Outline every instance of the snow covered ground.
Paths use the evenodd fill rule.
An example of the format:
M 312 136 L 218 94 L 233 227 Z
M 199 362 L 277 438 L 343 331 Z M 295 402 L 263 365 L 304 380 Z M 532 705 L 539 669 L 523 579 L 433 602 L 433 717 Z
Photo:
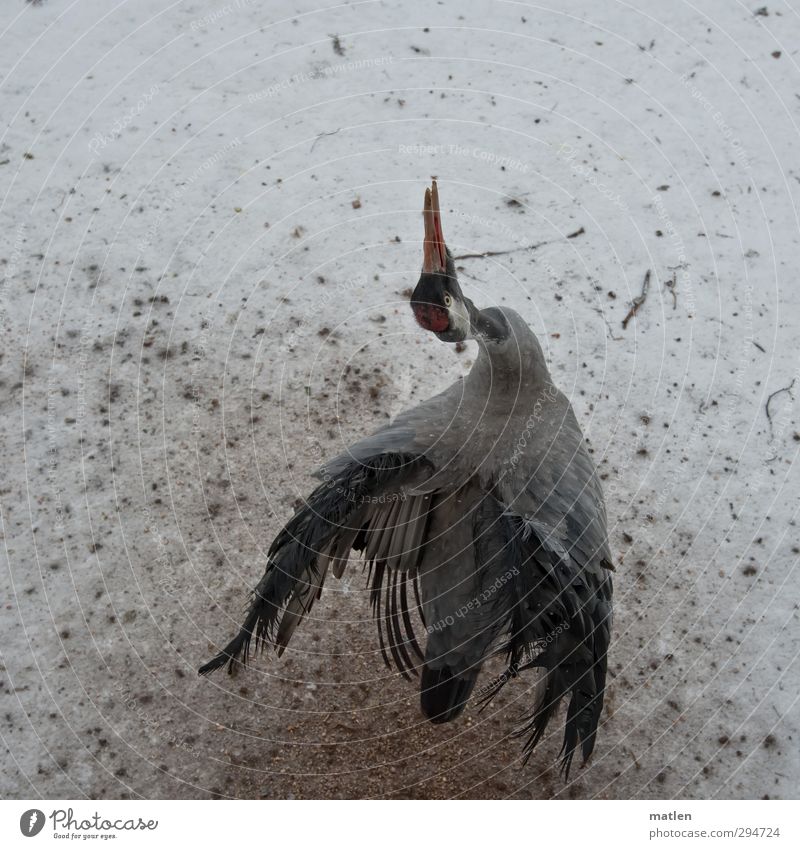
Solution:
M 798 9 L 786 3 L 566 1 L 542 6 L 509 0 L 320 2 L 47 0 L 37 4 L 6 0 L 0 13 L 0 333 L 2 566 L 1 792 L 4 797 L 390 797 L 775 798 L 796 796 L 798 783 L 798 434 L 800 93 Z M 416 282 L 421 262 L 421 194 L 431 174 L 440 179 L 445 233 L 454 253 L 502 252 L 461 261 L 463 287 L 479 304 L 502 303 L 522 311 L 542 340 L 558 384 L 571 397 L 604 479 L 617 570 L 615 627 L 607 708 L 593 762 L 564 785 L 554 765 L 561 732 L 556 728 L 525 769 L 510 730 L 530 701 L 530 682 L 512 682 L 494 708 L 443 727 L 422 722 L 414 688 L 383 668 L 359 570 L 329 587 L 282 661 L 266 654 L 245 676 L 198 679 L 195 669 L 238 624 L 246 593 L 262 573 L 267 545 L 312 483 L 309 474 L 321 459 L 467 371 L 475 350 L 444 347 L 414 325 L 404 292 Z M 646 298 L 622 329 L 649 270 Z

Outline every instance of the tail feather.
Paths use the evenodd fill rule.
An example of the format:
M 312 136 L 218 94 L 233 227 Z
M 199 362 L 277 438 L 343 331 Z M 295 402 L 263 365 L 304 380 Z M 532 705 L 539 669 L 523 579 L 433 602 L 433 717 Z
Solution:
M 579 681 L 573 684 L 566 719 L 564 736 L 560 753 L 565 780 L 568 780 L 573 758 L 580 744 L 584 764 L 586 762 L 593 748 L 598 719 L 593 718 L 593 705 L 597 695 L 594 691 L 591 669 L 587 669 Z
M 591 615 L 592 630 L 577 641 L 572 633 L 562 633 L 552 646 L 533 661 L 531 665 L 541 665 L 547 668 L 543 693 L 528 721 L 519 733 L 529 735 L 524 750 L 524 760 L 528 759 L 543 735 L 550 719 L 554 716 L 563 698 L 569 697 L 562 745 L 560 753 L 562 770 L 567 781 L 574 756 L 579 747 L 584 765 L 593 753 L 604 697 L 607 662 L 607 649 L 610 626 L 610 606 L 600 600 Z
M 478 676 L 478 670 L 468 670 L 455 675 L 450 668 L 432 669 L 424 664 L 422 671 L 420 688 L 421 692 L 421 706 L 423 714 L 432 722 L 437 724 L 451 721 L 461 714 L 471 694 Z
M 544 544 L 535 520 L 527 521 L 518 516 L 497 511 L 488 517 L 505 543 L 502 553 L 513 572 L 508 601 L 510 612 L 506 643 L 503 647 L 508 657 L 508 667 L 505 673 L 489 685 L 482 699 L 482 707 L 486 706 L 510 679 L 527 669 L 538 668 L 544 671 L 533 709 L 517 733 L 526 738 L 522 757 L 526 762 L 544 735 L 564 698 L 568 699 L 563 741 L 560 754 L 562 769 L 567 780 L 575 753 L 580 750 L 585 763 L 592 753 L 603 703 L 607 662 L 606 653 L 610 638 L 612 586 L 610 576 L 578 570 L 567 554 L 548 537 Z
M 263 614 L 262 605 L 266 602 L 256 596 L 253 601 L 247 616 L 238 634 L 213 658 L 199 669 L 199 674 L 204 677 L 229 663 L 229 671 L 233 671 L 233 666 L 239 657 L 247 658 L 249 654 L 250 643 L 253 638 Z

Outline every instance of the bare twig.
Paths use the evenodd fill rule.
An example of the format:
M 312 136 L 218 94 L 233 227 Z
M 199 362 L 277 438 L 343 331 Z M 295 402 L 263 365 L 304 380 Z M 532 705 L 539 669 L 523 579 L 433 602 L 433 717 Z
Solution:
M 552 244 L 561 240 L 548 240 L 521 247 L 499 251 L 491 251 L 471 253 L 464 254 L 452 257 L 455 260 L 460 260 L 476 258 L 487 258 L 534 250 L 547 245 Z M 582 227 L 575 231 L 567 235 L 565 239 L 572 239 L 585 233 L 585 229 Z
M 453 257 L 454 260 L 461 260 L 475 258 L 485 258 L 499 256 L 524 251 L 535 250 L 552 242 L 546 241 L 522 247 L 500 251 L 489 251 L 477 253 L 471 253 L 460 255 Z
M 665 282 L 665 286 L 670 292 L 672 296 L 673 300 L 673 310 L 677 310 L 676 275 L 673 271 L 673 275 L 671 280 Z
M 312 144 L 309 152 L 313 152 L 314 148 L 319 140 L 325 136 L 330 136 L 336 134 L 340 132 L 341 128 L 337 128 L 336 130 L 329 132 L 325 132 L 321 133 L 317 136 Z
M 770 408 L 770 404 L 776 395 L 786 392 L 790 394 L 795 382 L 795 378 L 794 377 L 788 386 L 779 389 L 769 395 L 766 402 L 765 408 L 766 416 L 768 420 L 770 429 L 770 439 L 772 439 L 774 435 L 773 424 Z
M 621 341 L 623 337 L 619 337 L 614 335 L 611 325 L 602 309 L 596 307 L 595 310 L 603 319 L 605 323 L 609 333 L 610 337 L 613 341 Z
M 644 277 L 641 294 L 633 299 L 631 307 L 628 313 L 622 322 L 622 326 L 623 330 L 627 328 L 627 325 L 631 319 L 635 316 L 639 309 L 645 302 L 648 293 L 651 275 L 651 270 L 648 269 Z

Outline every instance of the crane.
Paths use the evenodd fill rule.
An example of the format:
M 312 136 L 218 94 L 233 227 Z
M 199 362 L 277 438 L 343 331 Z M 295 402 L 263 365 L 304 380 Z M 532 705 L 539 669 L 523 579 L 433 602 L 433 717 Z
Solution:
M 493 306 L 479 310 L 460 288 L 453 258 L 443 236 L 437 181 L 425 191 L 422 271 L 410 303 L 418 325 L 449 345 L 471 339 L 478 342 L 478 355 L 469 373 L 439 394 L 406 411 L 325 464 L 316 473 L 320 483 L 272 542 L 264 575 L 256 587 L 241 631 L 200 671 L 202 675 L 247 661 L 253 646 L 271 644 L 281 655 L 299 623 L 320 595 L 329 572 L 341 579 L 355 550 L 369 566 L 369 591 L 384 659 L 407 678 L 419 677 L 421 713 L 435 724 L 458 718 L 472 695 L 484 662 L 500 652 L 506 659 L 505 672 L 480 690 L 484 704 L 510 681 L 529 669 L 540 669 L 540 685 L 518 731 L 524 737 L 523 758 L 527 760 L 564 699 L 567 703 L 560 764 L 567 778 L 576 751 L 585 763 L 593 751 L 603 703 L 612 617 L 612 561 L 607 536 L 606 511 L 600 482 L 569 400 L 554 386 L 540 343 L 524 319 L 515 310 Z

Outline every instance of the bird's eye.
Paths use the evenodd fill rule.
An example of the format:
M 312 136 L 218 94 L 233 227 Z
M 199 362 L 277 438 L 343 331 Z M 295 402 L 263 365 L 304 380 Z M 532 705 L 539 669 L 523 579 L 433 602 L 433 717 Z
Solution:
M 444 305 L 448 308 L 452 306 L 453 300 L 452 296 L 448 293 L 444 293 Z

